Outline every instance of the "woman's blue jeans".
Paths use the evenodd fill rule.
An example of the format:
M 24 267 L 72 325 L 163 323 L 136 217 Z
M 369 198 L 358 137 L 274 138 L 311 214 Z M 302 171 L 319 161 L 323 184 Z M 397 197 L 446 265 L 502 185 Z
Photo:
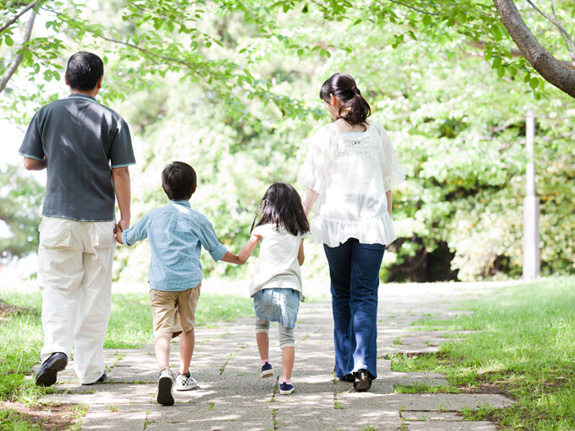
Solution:
M 325 253 L 328 261 L 331 281 L 332 307 L 334 322 L 335 369 L 337 378 L 361 369 L 366 369 L 376 378 L 377 374 L 376 366 L 377 360 L 377 318 L 379 273 L 386 245 L 376 244 L 362 244 L 354 237 L 339 246 L 332 248 L 324 245 Z

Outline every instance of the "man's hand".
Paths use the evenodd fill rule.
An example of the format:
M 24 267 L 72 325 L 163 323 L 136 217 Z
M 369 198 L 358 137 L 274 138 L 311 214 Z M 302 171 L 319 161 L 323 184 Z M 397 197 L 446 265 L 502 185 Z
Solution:
M 122 219 L 115 225 L 114 229 L 114 233 L 116 238 L 116 242 L 121 245 L 123 245 L 122 237 L 122 233 L 124 230 L 129 228 L 129 221 L 123 220 Z

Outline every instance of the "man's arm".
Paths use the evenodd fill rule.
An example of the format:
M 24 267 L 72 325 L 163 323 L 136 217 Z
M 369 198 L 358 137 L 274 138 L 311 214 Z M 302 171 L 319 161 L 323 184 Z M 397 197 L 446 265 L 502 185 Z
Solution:
M 129 168 L 127 167 L 112 168 L 112 177 L 116 196 L 120 212 L 120 219 L 117 224 L 116 235 L 118 243 L 121 243 L 121 232 L 124 230 L 129 228 L 131 216 L 130 208 L 131 196 L 131 190 Z M 118 234 L 120 239 L 118 241 Z
M 42 160 L 40 160 L 24 156 L 23 159 L 23 164 L 26 170 L 30 170 L 37 171 L 45 169 L 47 165 L 46 166 L 45 158 Z

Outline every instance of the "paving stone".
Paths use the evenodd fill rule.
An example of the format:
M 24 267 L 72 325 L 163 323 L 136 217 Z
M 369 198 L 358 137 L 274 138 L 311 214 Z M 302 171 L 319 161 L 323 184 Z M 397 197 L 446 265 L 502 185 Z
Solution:
M 448 412 L 440 412 L 418 411 L 413 411 L 401 410 L 400 414 L 402 419 L 409 421 L 463 421 L 463 415 L 458 413 Z

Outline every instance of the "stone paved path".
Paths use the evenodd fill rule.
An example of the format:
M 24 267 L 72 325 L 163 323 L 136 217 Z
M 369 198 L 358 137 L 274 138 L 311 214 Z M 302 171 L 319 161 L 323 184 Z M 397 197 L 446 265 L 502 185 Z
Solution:
M 368 393 L 354 393 L 351 384 L 337 381 L 333 377 L 332 321 L 329 299 L 324 283 L 308 296 L 312 299 L 302 305 L 296 329 L 296 358 L 293 380 L 296 390 L 290 397 L 276 393 L 277 372 L 281 369 L 280 349 L 277 345 L 277 326 L 273 325 L 270 334 L 270 356 L 276 372 L 273 378 L 259 379 L 259 358 L 256 346 L 252 319 L 243 319 L 237 322 L 220 324 L 217 328 L 197 328 L 197 342 L 191 370 L 200 387 L 193 391 L 175 393 L 176 404 L 168 408 L 155 403 L 157 371 L 152 345 L 139 350 L 106 350 L 106 362 L 109 369 L 110 384 L 87 387 L 79 385 L 73 373 L 71 364 L 62 372 L 54 394 L 45 397 L 46 401 L 83 403 L 90 406 L 81 430 L 154 431 L 166 430 L 223 431 L 266 431 L 270 430 L 335 431 L 391 430 L 496 431 L 495 426 L 488 422 L 464 422 L 458 412 L 464 407 L 476 408 L 484 404 L 500 408 L 512 402 L 503 396 L 486 394 L 393 394 L 393 385 L 408 385 L 420 383 L 431 385 L 448 384 L 443 375 L 431 373 L 404 373 L 391 371 L 391 362 L 383 358 L 387 352 L 433 352 L 444 339 L 442 332 L 419 332 L 405 331 L 412 323 L 424 316 L 444 317 L 462 313 L 453 309 L 458 302 L 497 291 L 499 284 L 465 284 L 381 285 L 378 333 L 378 378 Z M 177 366 L 177 344 L 172 343 L 172 368 Z

